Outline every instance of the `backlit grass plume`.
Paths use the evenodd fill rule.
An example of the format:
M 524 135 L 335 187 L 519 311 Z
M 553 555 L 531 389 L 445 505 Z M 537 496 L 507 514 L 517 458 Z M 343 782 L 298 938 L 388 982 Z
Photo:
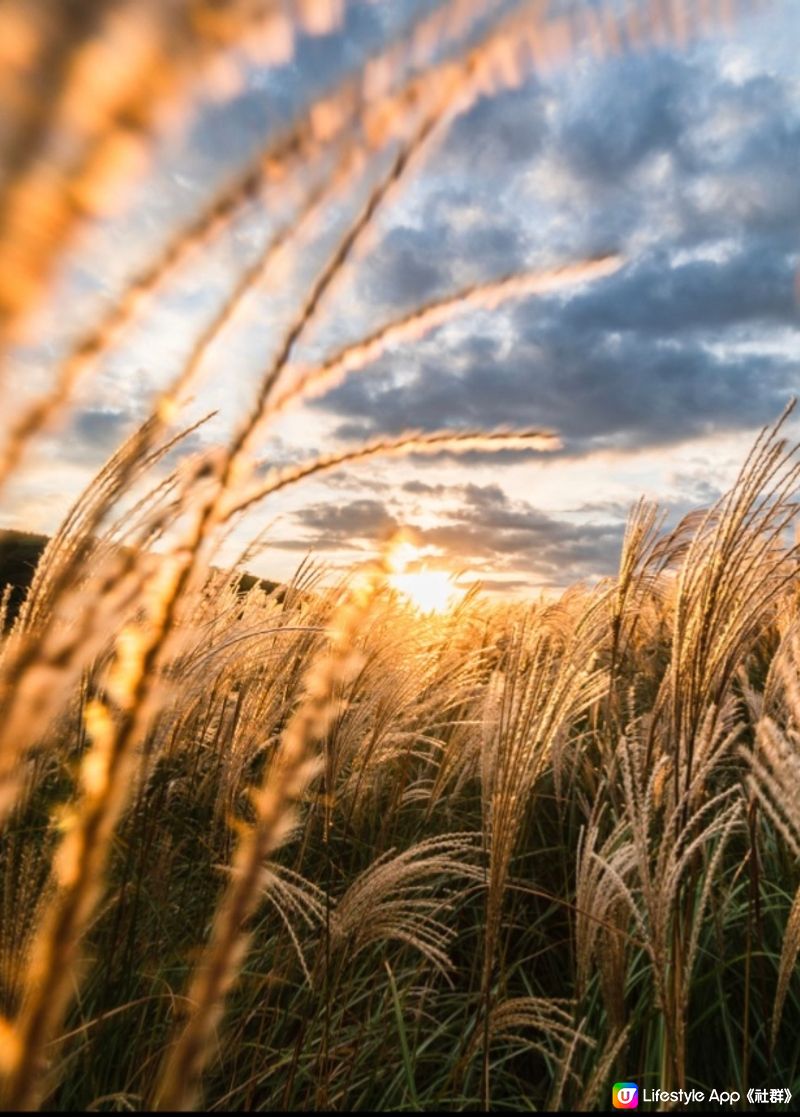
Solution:
M 62 524 L 0 598 L 0 1096 L 4 1108 L 277 1110 L 604 1109 L 615 1077 L 675 1088 L 701 1083 L 798 1089 L 800 930 L 800 595 L 798 591 L 800 454 L 790 438 L 793 405 L 761 433 L 727 494 L 672 526 L 652 501 L 631 509 L 615 575 L 536 601 L 499 605 L 473 585 L 427 611 L 389 567 L 393 549 L 412 546 L 401 532 L 345 575 L 308 558 L 280 585 L 250 573 L 272 536 L 277 497 L 339 469 L 426 455 L 550 455 L 565 448 L 557 430 L 475 426 L 416 429 L 284 454 L 274 428 L 287 411 L 406 353 L 433 329 L 508 301 L 599 282 L 628 263 L 615 250 L 460 285 L 318 352 L 318 336 L 390 210 L 438 150 L 451 123 L 477 103 L 571 60 L 587 44 L 597 56 L 689 41 L 746 6 L 674 0 L 558 4 L 456 0 L 412 6 L 386 41 L 309 99 L 156 238 L 146 257 L 120 274 L 89 321 L 72 314 L 70 282 L 82 274 L 84 237 L 113 217 L 207 101 L 236 98 L 253 68 L 288 64 L 300 38 L 338 31 L 365 0 L 99 0 L 95 3 L 0 1 L 0 498 L 14 491 L 36 449 L 102 387 L 136 329 L 156 366 L 164 342 L 154 310 L 211 269 L 214 251 L 232 247 L 227 287 L 210 292 L 177 368 L 157 368 L 133 429 L 67 512 Z M 43 313 L 56 307 L 65 339 L 21 382 Z M 270 325 L 259 332 L 255 369 L 244 377 L 235 357 L 244 320 L 263 303 Z M 248 249 L 240 235 L 248 221 L 265 235 Z M 209 385 L 224 394 L 199 417 Z

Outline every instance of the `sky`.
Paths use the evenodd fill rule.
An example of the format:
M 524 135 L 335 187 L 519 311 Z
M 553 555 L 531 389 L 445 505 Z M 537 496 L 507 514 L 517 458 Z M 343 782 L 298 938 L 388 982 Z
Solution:
M 398 343 L 330 392 L 281 417 L 262 448 L 265 463 L 292 462 L 408 429 L 540 427 L 558 432 L 563 447 L 554 453 L 374 460 L 298 486 L 263 506 L 240 529 L 241 537 L 264 530 L 267 543 L 254 568 L 266 576 L 285 579 L 308 551 L 338 570 L 373 552 L 382 538 L 401 527 L 413 530 L 429 561 L 501 593 L 547 592 L 614 573 L 629 507 L 641 496 L 660 502 L 669 522 L 717 498 L 732 481 L 759 428 L 777 417 L 798 387 L 800 168 L 800 4 L 778 0 L 679 48 L 653 47 L 599 59 L 580 44 L 557 66 L 532 75 L 521 87 L 480 99 L 456 121 L 380 213 L 369 244 L 328 300 L 296 357 L 313 361 L 427 301 L 512 272 L 551 268 L 608 253 L 620 254 L 623 266 L 606 277 L 458 316 L 420 339 Z M 292 62 L 268 69 L 250 64 L 237 91 L 201 102 L 182 136 L 163 143 L 149 172 L 109 218 L 83 235 L 38 321 L 35 340 L 16 354 L 20 394 L 45 386 L 65 346 L 114 296 L 129 273 L 319 90 L 358 63 L 426 5 L 348 0 L 342 27 L 331 34 L 300 39 Z M 292 215 L 289 200 L 255 204 L 141 316 L 78 394 L 67 424 L 42 440 L 0 510 L 0 525 L 49 532 L 183 360 L 193 336 L 273 230 Z M 325 212 L 320 230 L 294 253 L 277 285 L 252 293 L 244 314 L 207 355 L 193 408 L 219 411 L 191 446 L 204 447 L 222 438 L 250 398 L 285 323 L 366 186 L 360 183 Z

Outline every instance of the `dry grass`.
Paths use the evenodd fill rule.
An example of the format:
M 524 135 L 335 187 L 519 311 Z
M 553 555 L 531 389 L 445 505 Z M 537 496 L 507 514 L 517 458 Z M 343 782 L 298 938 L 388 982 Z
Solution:
M 783 436 L 788 413 L 760 436 L 730 494 L 666 533 L 657 509 L 642 502 L 631 513 L 617 577 L 567 591 L 559 601 L 498 608 L 473 594 L 436 620 L 416 614 L 389 588 L 381 560 L 331 588 L 307 565 L 282 592 L 240 588 L 240 570 L 220 571 L 214 558 L 244 511 L 315 474 L 377 455 L 516 448 L 542 454 L 558 444 L 554 431 L 417 431 L 264 473 L 257 447 L 277 415 L 460 312 L 606 274 L 619 260 L 575 261 L 547 274 L 504 276 L 423 307 L 309 366 L 294 353 L 371 237 L 375 222 L 460 111 L 565 56 L 581 36 L 600 53 L 692 34 L 733 6 L 674 2 L 583 7 L 557 18 L 534 0 L 503 6 L 448 0 L 318 100 L 174 236 L 67 353 L 46 393 L 3 419 L 0 484 L 23 468 L 30 445 L 57 420 L 148 300 L 229 230 L 243 207 L 283 192 L 295 211 L 225 296 L 147 418 L 92 482 L 47 546 L 24 606 L 0 644 L 0 906 L 0 1094 L 6 1108 L 424 1108 L 604 1107 L 615 1075 L 651 1086 L 800 1086 L 795 1034 L 800 998 L 795 971 L 800 945 L 800 724 L 797 506 L 800 454 Z M 81 224 L 102 215 L 110 191 L 151 155 L 158 127 L 178 126 L 196 88 L 236 91 L 242 57 L 270 63 L 290 56 L 297 27 L 319 34 L 342 18 L 334 1 L 31 4 L 0 4 L 3 97 L 11 107 L 0 150 L 0 338 L 5 356 L 26 330 Z M 180 416 L 211 345 L 233 328 L 251 292 L 280 282 L 286 259 L 333 206 L 356 201 L 280 337 L 228 442 L 193 455 Z

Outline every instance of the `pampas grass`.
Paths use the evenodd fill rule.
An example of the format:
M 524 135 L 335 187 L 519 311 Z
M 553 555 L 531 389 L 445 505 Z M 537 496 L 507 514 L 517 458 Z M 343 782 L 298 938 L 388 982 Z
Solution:
M 474 590 L 440 617 L 417 613 L 386 580 L 393 544 L 338 583 L 308 561 L 286 587 L 243 577 L 270 530 L 247 542 L 232 570 L 218 556 L 247 511 L 314 476 L 389 455 L 556 450 L 558 431 L 416 430 L 288 463 L 261 460 L 263 439 L 278 415 L 463 312 L 609 274 L 621 259 L 571 260 L 544 272 L 507 275 L 448 294 L 304 364 L 297 353 L 375 234 L 377 220 L 475 98 L 519 85 L 532 71 L 563 63 L 581 40 L 601 54 L 694 36 L 736 6 L 674 2 L 579 6 L 561 15 L 535 0 L 493 5 L 446 0 L 309 105 L 176 230 L 69 346 L 44 393 L 3 414 L 0 484 L 18 475 L 39 435 L 62 419 L 130 325 L 247 213 L 281 196 L 291 215 L 240 270 L 194 338 L 182 368 L 150 400 L 143 421 L 85 490 L 45 549 L 23 607 L 7 628 L 9 592 L 0 587 L 0 1097 L 5 1108 L 316 1109 L 605 1109 L 615 1076 L 649 1085 L 800 1086 L 796 1044 L 800 939 L 800 725 L 797 507 L 800 457 L 786 436 L 792 408 L 760 434 L 730 493 L 668 531 L 657 507 L 641 501 L 631 512 L 616 577 L 569 589 L 557 600 L 497 607 Z M 150 162 L 158 136 L 184 125 L 198 90 L 223 99 L 238 91 L 244 60 L 289 60 L 297 33 L 323 34 L 342 23 L 342 6 L 332 1 L 96 4 L 71 21 L 72 6 L 8 3 L 0 11 L 1 82 L 9 107 L 0 153 L 0 356 L 8 361 L 83 226 L 107 214 L 110 195 Z M 226 441 L 211 446 L 215 416 L 181 420 L 213 347 L 231 335 L 253 295 L 271 296 L 335 202 L 341 221 L 283 330 L 268 339 L 251 398 Z

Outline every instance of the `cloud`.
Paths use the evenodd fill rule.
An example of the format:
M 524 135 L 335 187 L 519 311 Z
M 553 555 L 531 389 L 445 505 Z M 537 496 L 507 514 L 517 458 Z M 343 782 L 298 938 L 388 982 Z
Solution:
M 424 529 L 402 516 L 403 526 L 413 531 L 418 544 L 438 548 L 451 566 L 470 566 L 491 575 L 510 575 L 515 584 L 563 585 L 600 574 L 611 574 L 616 570 L 623 531 L 622 523 L 579 521 L 555 518 L 524 501 L 512 501 L 498 484 L 426 487 L 446 502 L 438 508 L 438 525 Z M 306 532 L 305 538 L 286 545 L 294 549 L 335 550 L 378 542 L 400 528 L 401 511 L 378 500 L 360 499 L 344 504 L 318 503 L 295 514 L 295 523 Z M 415 495 L 423 490 L 413 483 L 402 488 Z
M 396 347 L 320 401 L 307 431 L 300 419 L 270 460 L 297 461 L 330 436 L 344 441 L 414 429 L 536 425 L 560 431 L 566 456 L 654 449 L 723 432 L 750 432 L 779 413 L 797 384 L 798 309 L 795 294 L 800 222 L 800 100 L 791 50 L 798 6 L 783 2 L 775 18 L 741 23 L 729 39 L 594 61 L 579 52 L 558 72 L 474 104 L 375 222 L 376 242 L 315 322 L 309 338 L 315 355 L 464 284 L 618 249 L 629 261 L 617 274 L 558 296 L 534 298 L 455 320 L 419 342 Z M 469 465 L 479 460 L 499 469 L 522 454 L 459 457 L 441 484 L 430 459 L 420 459 L 420 477 L 389 488 L 369 471 L 344 470 L 323 480 L 334 500 L 314 503 L 293 518 L 284 550 L 357 550 L 435 506 L 442 513 L 426 540 L 502 579 L 557 584 L 614 570 L 626 511 L 597 481 L 596 502 L 551 514 L 507 496 L 500 485 L 469 485 Z M 137 245 L 143 256 L 286 120 L 424 7 L 410 1 L 391 5 L 347 4 L 340 34 L 300 37 L 292 64 L 247 72 L 247 91 L 228 105 L 203 105 L 184 142 L 166 145 L 130 219 L 114 223 L 70 279 L 73 304 L 113 295 Z M 193 328 L 212 314 L 235 269 L 258 249 L 270 225 L 281 222 L 285 198 L 246 210 L 232 237 L 211 248 L 203 269 L 190 269 L 102 368 L 90 406 L 77 411 L 56 451 L 62 460 L 93 468 L 113 450 L 181 360 Z M 297 271 L 278 292 L 267 292 L 251 329 L 243 322 L 214 359 L 237 373 L 207 379 L 222 417 L 198 438 L 216 437 L 238 406 L 249 406 L 266 339 L 338 237 L 345 205 L 297 257 Z M 717 488 L 710 464 L 708 475 L 666 470 L 670 511 L 708 500 Z M 23 368 L 52 365 L 74 320 L 56 299 L 45 339 Z
M 101 462 L 111 457 L 143 419 L 143 409 L 138 401 L 132 398 L 129 408 L 84 408 L 76 410 L 70 421 L 68 438 L 60 440 L 59 451 L 65 459 L 78 464 L 87 464 L 96 468 Z M 174 467 L 183 459 L 189 455 L 200 452 L 208 446 L 208 437 L 205 427 L 200 428 L 184 435 L 159 463 L 156 469 L 161 472 Z M 176 429 L 171 432 L 165 431 L 161 437 L 164 444 L 180 432 Z
M 401 225 L 393 227 L 380 242 L 358 275 L 358 295 L 367 303 L 395 315 L 402 310 L 425 303 L 488 276 L 498 277 L 525 268 L 525 238 L 515 222 L 506 221 L 501 214 L 496 220 L 487 220 L 485 213 L 476 216 L 473 202 L 455 193 L 444 195 L 430 205 L 424 229 Z
M 413 479 L 404 483 L 402 487 L 403 492 L 409 493 L 413 495 L 435 495 L 440 496 L 449 491 L 452 491 L 451 487 L 440 484 L 435 485 L 431 485 L 419 479 Z
M 365 498 L 343 503 L 326 502 L 311 504 L 294 515 L 295 523 L 306 532 L 302 538 L 293 538 L 287 541 L 277 540 L 271 545 L 284 549 L 331 551 L 351 548 L 361 540 L 376 541 L 386 539 L 401 526 L 382 502 L 376 499 Z
M 360 293 L 371 302 L 391 305 L 424 302 L 435 293 L 444 290 L 449 274 L 446 255 L 431 255 L 429 233 L 401 226 L 392 229 L 382 241 L 373 256 L 359 283 Z
M 576 179 L 606 188 L 619 188 L 645 160 L 660 152 L 679 151 L 683 140 L 688 106 L 702 78 L 696 68 L 682 59 L 667 53 L 627 56 L 615 67 L 600 65 L 586 68 L 570 93 L 567 105 L 557 116 L 551 141 Z
M 118 444 L 121 432 L 129 423 L 131 418 L 126 412 L 102 409 L 86 409 L 77 412 L 73 419 L 72 424 L 75 435 L 83 439 L 103 448 L 112 448 Z
M 634 331 L 655 338 L 671 338 L 692 330 L 709 334 L 733 325 L 800 325 L 793 283 L 799 255 L 759 236 L 742 239 L 734 251 L 729 250 L 721 259 L 699 258 L 676 266 L 668 248 L 657 248 L 610 277 L 568 300 L 551 323 L 551 331 L 607 334 L 619 331 Z M 530 304 L 521 306 L 515 313 L 515 323 L 524 330 L 531 317 Z
M 520 331 L 511 352 L 505 355 L 498 345 L 496 360 L 474 359 L 466 343 L 454 364 L 417 355 L 407 361 L 400 384 L 389 375 L 353 377 L 324 402 L 326 409 L 344 417 L 336 432 L 342 438 L 357 438 L 412 428 L 523 426 L 554 428 L 562 435 L 567 456 L 608 448 L 622 450 L 670 444 L 716 431 L 746 429 L 770 420 L 783 409 L 796 377 L 796 363 L 776 356 L 720 356 L 701 341 L 666 338 L 660 344 L 637 333 L 573 332 L 545 328 L 537 333 L 531 325 L 525 338 Z
M 60 452 L 68 461 L 95 465 L 111 456 L 132 428 L 135 418 L 132 411 L 97 408 L 85 408 L 76 410 L 70 421 L 69 437 L 61 440 Z
M 624 528 L 621 523 L 562 520 L 544 512 L 525 501 L 512 501 L 497 484 L 480 486 L 468 483 L 462 490 L 462 503 L 444 518 L 447 522 L 421 533 L 423 541 L 443 548 L 456 560 L 477 560 L 494 572 L 523 572 L 535 583 L 560 586 L 601 574 L 612 574 L 616 570 Z
M 791 77 L 764 71 L 743 77 L 727 64 L 722 49 L 696 49 L 681 56 L 665 51 L 604 63 L 582 63 L 547 90 L 536 83 L 494 101 L 482 101 L 457 123 L 435 169 L 420 186 L 415 218 L 390 230 L 364 277 L 363 288 L 385 313 L 448 288 L 480 263 L 485 278 L 518 267 L 574 258 L 608 244 L 627 251 L 630 263 L 614 275 L 559 296 L 532 298 L 438 331 L 420 343 L 393 351 L 315 404 L 338 419 L 336 436 L 351 440 L 415 428 L 431 429 L 528 425 L 555 428 L 563 437 L 565 455 L 665 446 L 719 432 L 752 430 L 779 414 L 796 385 L 798 367 L 790 344 L 782 350 L 771 343 L 778 330 L 800 341 L 795 280 L 799 257 L 800 192 L 796 189 L 800 135 L 800 104 Z
M 520 90 L 512 90 L 479 99 L 469 112 L 457 117 L 449 132 L 436 165 L 442 174 L 462 172 L 466 165 L 490 167 L 525 166 L 541 151 L 547 126 L 546 121 L 547 97 L 543 87 L 533 80 Z

